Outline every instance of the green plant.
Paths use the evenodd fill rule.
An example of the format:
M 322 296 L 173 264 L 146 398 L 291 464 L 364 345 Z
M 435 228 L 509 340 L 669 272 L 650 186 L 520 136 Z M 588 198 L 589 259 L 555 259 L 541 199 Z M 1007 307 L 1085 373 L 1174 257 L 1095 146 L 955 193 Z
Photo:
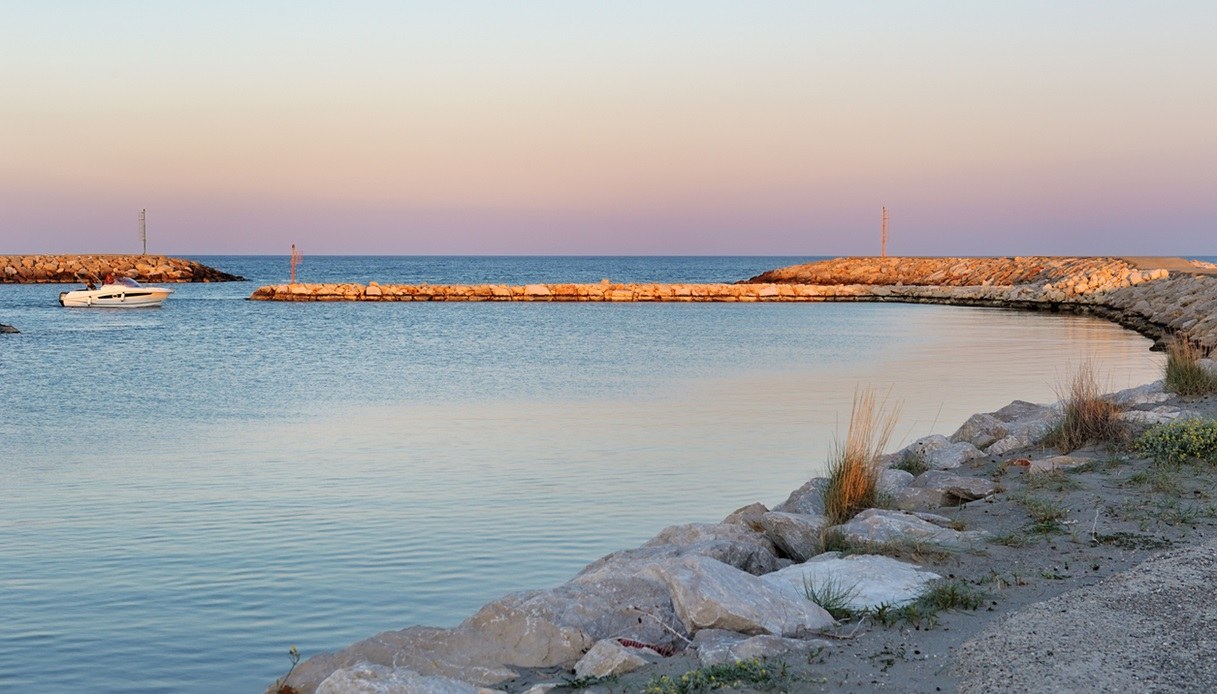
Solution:
M 786 663 L 782 662 L 769 664 L 765 659 L 753 659 L 721 664 L 689 671 L 677 677 L 662 675 L 652 678 L 644 687 L 645 694 L 695 694 L 725 688 L 740 689 L 746 687 L 754 689 L 776 689 L 782 686 L 788 675 Z
M 855 610 L 849 606 L 850 601 L 857 595 L 856 585 L 847 587 L 830 578 L 817 585 L 810 578 L 805 575 L 804 580 L 804 591 L 807 598 L 822 608 L 837 620 L 849 620 L 855 615 Z
M 1018 499 L 1030 514 L 1033 523 L 1028 530 L 1038 533 L 1047 533 L 1060 532 L 1062 529 L 1060 521 L 1066 517 L 1068 513 L 1066 509 L 1049 500 L 1037 497 L 1023 496 Z
M 1179 494 L 1182 488 L 1179 481 L 1173 470 L 1164 466 L 1153 466 L 1134 473 L 1126 479 L 1126 483 L 1142 486 L 1148 486 L 1156 492 L 1166 494 Z
M 1027 489 L 1044 491 L 1043 490 L 1062 492 L 1075 490 L 1081 487 L 1078 481 L 1062 470 L 1051 470 L 1028 475 L 1026 483 Z
M 1191 418 L 1154 426 L 1143 434 L 1135 443 L 1135 449 L 1141 454 L 1160 464 L 1176 464 L 1191 460 L 1198 460 L 1210 463 L 1217 463 L 1217 420 Z
M 1168 341 L 1166 346 L 1167 358 L 1165 366 L 1165 389 L 1183 396 L 1197 396 L 1217 393 L 1217 375 L 1205 368 L 1199 361 L 1205 356 L 1202 349 L 1187 339 L 1180 337 L 1174 337 Z
M 886 403 L 878 401 L 874 392 L 868 389 L 855 394 L 850 421 L 844 446 L 838 444 L 828 465 L 828 482 L 824 492 L 825 514 L 833 525 L 843 523 L 865 509 L 874 507 L 878 500 L 878 482 L 881 470 L 877 462 L 895 427 L 897 410 L 887 408 Z
M 297 689 L 288 684 L 288 680 L 294 669 L 300 660 L 300 655 L 297 647 L 294 645 L 290 647 L 288 654 L 292 664 L 289 669 L 282 678 L 276 680 L 275 684 L 273 685 L 272 690 L 275 694 L 297 694 Z
M 933 610 L 942 611 L 952 609 L 976 610 L 982 605 L 987 597 L 987 593 L 973 585 L 956 580 L 936 581 L 918 600 L 920 604 Z
M 1103 396 L 1091 364 L 1087 362 L 1079 366 L 1072 379 L 1067 394 L 1062 395 L 1064 410 L 1061 422 L 1044 438 L 1043 443 L 1066 452 L 1080 448 L 1090 443 L 1126 443 L 1129 437 L 1128 425 L 1119 418 L 1121 408 Z
M 929 470 L 930 467 L 925 458 L 924 454 L 918 452 L 906 451 L 899 461 L 892 465 L 891 468 L 908 472 L 913 475 L 917 476 Z

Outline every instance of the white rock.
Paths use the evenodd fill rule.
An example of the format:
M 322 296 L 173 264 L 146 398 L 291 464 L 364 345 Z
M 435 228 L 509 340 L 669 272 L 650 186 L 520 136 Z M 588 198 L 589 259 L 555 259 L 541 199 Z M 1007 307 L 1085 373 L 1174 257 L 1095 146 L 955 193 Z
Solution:
M 914 542 L 923 542 L 956 548 L 969 547 L 983 540 L 989 533 L 982 531 L 957 531 L 935 525 L 906 512 L 882 509 L 867 509 L 843 525 L 835 526 L 831 530 L 839 531 L 847 540 L 858 542 L 875 542 L 882 543 L 907 541 Z
M 700 665 L 705 667 L 760 658 L 778 658 L 786 656 L 807 654 L 830 649 L 831 645 L 822 639 L 810 640 L 794 639 L 770 635 L 749 636 L 730 631 L 715 629 L 705 629 L 697 633 L 693 640 L 693 646 L 696 650 Z
M 690 556 L 668 562 L 650 570 L 667 584 L 677 614 L 691 634 L 710 627 L 750 634 L 769 634 L 792 636 L 821 629 L 834 623 L 833 618 L 819 606 L 775 588 L 757 577 L 707 557 Z
M 479 687 L 449 678 L 437 676 L 425 676 L 406 668 L 363 663 L 354 666 L 337 670 L 319 684 L 316 689 L 317 694 L 493 694 L 500 691 Z
M 634 651 L 622 645 L 616 639 L 606 639 L 598 642 L 577 662 L 574 669 L 577 677 L 608 677 L 627 673 L 645 666 L 650 662 Z
M 1160 379 L 1159 381 L 1120 391 L 1110 396 L 1111 402 L 1124 408 L 1129 408 L 1141 405 L 1160 403 L 1170 399 L 1170 395 L 1164 391 L 1165 381 Z
M 894 494 L 900 490 L 909 486 L 914 479 L 914 475 L 904 470 L 892 469 L 886 469 L 881 472 L 877 487 L 879 492 L 885 494 Z
M 843 557 L 837 552 L 829 552 L 808 561 L 765 576 L 762 580 L 799 595 L 806 595 L 807 585 L 820 589 L 828 586 L 849 592 L 847 604 L 851 609 L 860 610 L 884 605 L 897 606 L 914 601 L 924 592 L 927 583 L 942 577 L 918 566 L 884 556 L 874 555 L 854 555 Z
M 827 487 L 828 479 L 821 477 L 812 479 L 790 494 L 786 501 L 774 507 L 774 511 L 790 512 L 811 515 L 824 515 L 825 511 L 824 498 L 824 491 Z

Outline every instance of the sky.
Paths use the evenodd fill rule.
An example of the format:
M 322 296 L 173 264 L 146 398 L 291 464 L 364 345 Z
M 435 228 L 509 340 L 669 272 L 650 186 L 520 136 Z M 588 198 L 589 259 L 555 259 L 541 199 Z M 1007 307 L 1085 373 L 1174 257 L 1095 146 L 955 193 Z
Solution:
M 307 254 L 558 254 L 799 255 L 878 254 L 882 207 L 889 209 L 889 253 L 913 255 L 1068 254 L 1217 254 L 1217 4 L 1210 0 L 945 2 L 876 0 L 500 1 L 0 0 L 0 253 L 139 252 L 138 212 L 147 208 L 149 252 L 179 254 L 285 254 L 293 242 Z

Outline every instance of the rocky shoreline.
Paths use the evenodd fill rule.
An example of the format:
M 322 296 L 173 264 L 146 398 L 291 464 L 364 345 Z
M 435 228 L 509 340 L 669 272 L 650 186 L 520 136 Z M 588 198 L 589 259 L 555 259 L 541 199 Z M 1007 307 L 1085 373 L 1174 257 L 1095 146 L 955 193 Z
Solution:
M 1134 582 L 1138 565 L 1170 547 L 1208 551 L 1205 535 L 1217 527 L 1211 493 L 1217 474 L 1210 466 L 1165 481 L 1151 462 L 1122 447 L 1094 446 L 1073 451 L 1053 450 L 1040 442 L 1062 417 L 1061 406 L 1015 402 L 997 411 L 975 415 L 950 436 L 931 435 L 885 457 L 882 487 L 888 502 L 834 526 L 824 516 L 824 478 L 814 478 L 772 509 L 754 502 L 718 522 L 668 527 L 641 547 L 608 554 L 557 588 L 513 593 L 491 602 L 454 628 L 415 627 L 383 633 L 334 653 L 315 655 L 293 670 L 286 684 L 299 692 L 450 692 L 643 691 L 700 669 L 760 657 L 782 672 L 775 686 L 786 691 L 834 691 L 846 686 L 912 691 L 1021 691 L 1048 676 L 1085 685 L 1178 690 L 1179 675 L 1153 669 L 1151 655 L 1108 650 L 1101 632 L 1071 635 L 1071 645 L 1089 656 L 1061 662 L 1050 650 L 1017 657 L 1030 672 L 1011 672 L 1005 644 L 1035 645 L 1036 637 L 1017 630 L 1022 611 L 1052 598 L 1064 603 L 1036 627 L 1044 634 L 1084 620 L 1075 610 L 1094 609 L 1095 593 Z M 1217 336 L 1217 277 L 1144 268 L 1114 258 L 1023 273 L 1014 285 L 972 284 L 964 272 L 937 277 L 934 284 L 904 283 L 914 273 L 928 281 L 927 264 L 871 279 L 895 284 L 858 284 L 858 272 L 874 267 L 873 258 L 829 263 L 856 264 L 850 273 L 832 275 L 848 283 L 803 285 L 799 269 L 735 287 L 865 287 L 834 299 L 1032 302 L 1098 308 L 1153 334 L 1178 333 L 1210 347 Z M 1110 395 L 1122 421 L 1136 429 L 1189 418 L 1214 419 L 1217 400 L 1173 395 L 1159 382 Z M 932 584 L 985 596 L 969 611 L 952 606 L 932 615 L 888 620 Z M 844 586 L 854 618 L 839 620 L 807 597 L 808 588 Z M 1177 618 L 1169 613 L 1143 617 L 1154 629 Z M 1131 675 L 1120 667 L 1125 660 L 1152 664 Z M 1217 579 L 1217 562 L 1202 565 L 1202 579 Z M 1207 645 L 1215 635 L 1199 629 L 1190 640 Z
M 230 274 L 191 260 L 158 255 L 71 254 L 67 255 L 0 255 L 0 283 L 20 284 L 43 283 L 80 283 L 85 278 L 101 279 L 107 274 L 130 277 L 142 282 L 158 283 L 213 282 L 244 281 L 242 277 Z

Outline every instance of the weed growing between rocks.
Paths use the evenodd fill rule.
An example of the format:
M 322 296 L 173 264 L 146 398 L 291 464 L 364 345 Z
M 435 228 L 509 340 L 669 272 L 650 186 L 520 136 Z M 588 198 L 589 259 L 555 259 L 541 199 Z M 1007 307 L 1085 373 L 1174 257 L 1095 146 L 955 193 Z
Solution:
M 291 660 L 291 666 L 285 675 L 274 683 L 272 690 L 275 694 L 297 694 L 297 689 L 288 684 L 288 680 L 294 669 L 300 660 L 300 655 L 297 648 L 294 644 L 289 650 L 289 657 Z
M 1176 337 L 1167 342 L 1167 358 L 1165 366 L 1165 390 L 1184 396 L 1198 396 L 1217 393 L 1217 375 L 1209 371 L 1200 361 L 1205 356 L 1201 348 L 1184 338 Z
M 903 470 L 915 476 L 915 477 L 929 470 L 930 467 L 922 453 L 909 451 L 897 462 L 891 465 L 891 469 Z
M 652 678 L 643 689 L 648 694 L 695 694 L 724 688 L 739 689 L 746 687 L 758 690 L 776 690 L 784 687 L 788 678 L 787 665 L 781 661 L 770 663 L 764 659 L 754 659 L 722 664 L 689 671 L 676 678 L 666 675 Z
M 1127 423 L 1120 419 L 1121 408 L 1105 397 L 1095 375 L 1093 366 L 1088 361 L 1079 366 L 1071 381 L 1068 392 L 1062 396 L 1064 410 L 1062 420 L 1041 442 L 1064 452 L 1072 451 L 1092 443 L 1125 445 L 1131 437 Z
M 855 394 L 846 440 L 843 447 L 838 443 L 828 467 L 828 482 L 824 491 L 825 513 L 831 524 L 842 524 L 865 509 L 875 507 L 878 502 L 878 485 L 881 469 L 877 462 L 887 445 L 896 423 L 897 408 L 888 408 L 886 401 L 879 401 L 872 390 L 867 389 Z
M 857 594 L 856 586 L 847 587 L 831 579 L 826 580 L 817 585 L 807 577 L 804 577 L 804 592 L 808 600 L 820 606 L 836 620 L 847 620 L 853 617 L 856 612 L 848 605 Z

